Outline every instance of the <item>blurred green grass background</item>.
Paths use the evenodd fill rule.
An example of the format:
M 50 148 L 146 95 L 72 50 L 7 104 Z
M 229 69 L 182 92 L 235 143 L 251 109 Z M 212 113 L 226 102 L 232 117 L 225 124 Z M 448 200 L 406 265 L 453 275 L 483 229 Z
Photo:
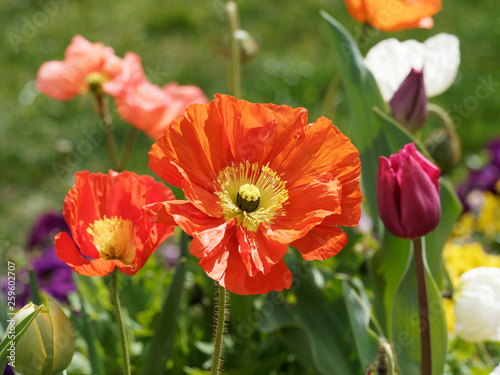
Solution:
M 64 197 L 73 182 L 72 175 L 79 170 L 107 171 L 110 164 L 104 145 L 94 136 L 101 123 L 93 111 L 92 97 L 85 96 L 63 103 L 37 94 L 33 84 L 38 68 L 45 60 L 63 60 L 64 51 L 74 35 L 80 34 L 92 42 L 101 42 L 112 47 L 120 57 L 130 50 L 141 56 L 146 74 L 153 83 L 163 85 L 172 81 L 200 86 L 210 99 L 217 92 L 227 93 L 226 35 L 227 28 L 222 15 L 223 2 L 219 0 L 148 0 L 144 1 L 52 0 L 3 0 L 0 4 L 0 23 L 3 37 L 0 41 L 0 244 L 18 249 L 24 246 L 27 232 L 38 215 L 47 210 L 61 211 Z M 329 32 L 318 11 L 323 8 L 356 34 L 360 27 L 349 16 L 341 0 L 284 1 L 239 0 L 241 25 L 256 38 L 260 47 L 258 55 L 243 67 L 243 98 L 255 102 L 271 102 L 309 108 L 311 121 L 322 115 L 332 116 L 333 102 L 324 102 L 336 70 Z M 457 130 L 462 141 L 464 155 L 454 174 L 462 177 L 467 156 L 480 150 L 486 141 L 499 133 L 500 105 L 498 63 L 500 59 L 500 9 L 496 0 L 444 0 L 442 11 L 434 17 L 436 26 L 430 30 L 411 30 L 395 33 L 376 32 L 362 48 L 363 55 L 380 40 L 391 37 L 403 40 L 413 38 L 421 41 L 440 32 L 455 34 L 460 38 L 462 61 L 457 79 L 449 91 L 432 100 L 450 111 L 457 121 Z M 141 174 L 152 174 L 147 165 L 147 153 L 153 142 L 141 133 L 137 140 L 129 169 Z M 116 136 L 119 146 L 123 146 L 129 127 L 114 114 Z M 485 79 L 495 82 L 488 97 L 475 101 L 476 91 Z M 348 120 L 340 110 L 332 120 L 348 133 Z M 334 97 L 341 107 L 342 95 Z

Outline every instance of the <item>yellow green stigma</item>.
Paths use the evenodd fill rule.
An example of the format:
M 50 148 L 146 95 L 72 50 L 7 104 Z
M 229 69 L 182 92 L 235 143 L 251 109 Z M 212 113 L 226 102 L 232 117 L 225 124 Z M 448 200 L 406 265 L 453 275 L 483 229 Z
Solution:
M 98 95 L 102 95 L 103 93 L 102 85 L 105 81 L 104 78 L 101 73 L 97 72 L 92 72 L 86 76 L 86 80 L 89 86 L 90 91 L 95 94 Z
M 232 164 L 219 172 L 218 177 L 214 182 L 216 188 L 215 194 L 219 197 L 219 201 L 224 213 L 224 218 L 228 221 L 236 217 L 239 223 L 251 231 L 256 231 L 261 222 L 271 224 L 274 217 L 286 215 L 283 206 L 287 203 L 288 197 L 288 192 L 286 188 L 286 181 L 283 181 L 280 176 L 267 165 L 261 166 L 257 163 L 251 163 L 247 161 L 236 165 Z
M 237 198 L 237 206 L 244 211 L 249 212 L 253 212 L 258 208 L 260 200 L 260 191 L 255 185 L 247 183 L 241 186 L 238 193 Z

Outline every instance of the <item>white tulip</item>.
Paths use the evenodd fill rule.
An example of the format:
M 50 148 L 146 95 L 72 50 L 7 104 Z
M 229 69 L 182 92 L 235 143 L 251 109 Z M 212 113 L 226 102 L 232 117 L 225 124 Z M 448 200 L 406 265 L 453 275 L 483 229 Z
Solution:
M 488 375 L 500 375 L 500 365 L 496 367 L 495 367 L 491 373 Z
M 458 290 L 454 295 L 454 308 L 456 319 L 455 331 L 457 336 L 469 342 L 500 341 L 500 268 L 494 267 L 480 267 L 469 270 L 460 276 Z
M 378 84 L 384 99 L 388 102 L 413 68 L 419 70 L 424 69 L 424 81 L 427 97 L 437 96 L 447 90 L 455 80 L 460 62 L 459 40 L 456 36 L 445 33 L 440 33 L 428 39 L 423 44 L 413 39 L 401 42 L 394 38 L 387 39 L 382 41 L 370 49 L 365 59 L 365 64 L 373 74 Z

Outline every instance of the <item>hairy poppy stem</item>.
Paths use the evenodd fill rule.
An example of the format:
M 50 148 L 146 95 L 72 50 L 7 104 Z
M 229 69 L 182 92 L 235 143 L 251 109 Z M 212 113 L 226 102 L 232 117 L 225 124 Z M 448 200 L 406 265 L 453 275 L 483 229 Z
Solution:
M 131 155 L 136 137 L 138 133 L 138 129 L 134 127 L 131 127 L 130 131 L 127 138 L 120 165 L 120 170 L 125 170 Z
M 419 308 L 420 327 L 421 345 L 421 371 L 422 375 L 432 375 L 432 366 L 431 343 L 430 326 L 429 311 L 427 291 L 425 267 L 424 262 L 424 254 L 422 248 L 422 238 L 419 237 L 413 240 L 416 270 Z
M 223 338 L 225 329 L 226 315 L 226 289 L 219 284 L 218 289 L 218 306 L 216 328 L 215 332 L 213 353 L 212 360 L 211 375 L 218 375 L 221 365 L 221 361 L 223 346 Z
M 228 1 L 225 6 L 225 9 L 229 27 L 230 37 L 230 57 L 229 80 L 229 94 L 237 98 L 241 98 L 241 82 L 240 49 L 238 39 L 236 34 L 240 27 L 239 24 L 238 8 L 236 2 L 232 1 Z
M 117 322 L 119 328 L 121 347 L 123 359 L 123 373 L 126 375 L 131 375 L 130 362 L 128 347 L 127 336 L 122 314 L 121 305 L 119 299 L 117 287 L 117 275 L 118 271 L 116 268 L 111 274 L 111 296 L 114 307 L 115 314 Z
M 114 170 L 118 172 L 121 172 L 118 156 L 115 139 L 113 134 L 112 119 L 109 113 L 107 102 L 106 98 L 103 93 L 97 92 L 96 91 L 95 95 L 97 102 L 97 111 L 103 122 L 104 131 L 106 139 L 106 142 L 111 162 Z

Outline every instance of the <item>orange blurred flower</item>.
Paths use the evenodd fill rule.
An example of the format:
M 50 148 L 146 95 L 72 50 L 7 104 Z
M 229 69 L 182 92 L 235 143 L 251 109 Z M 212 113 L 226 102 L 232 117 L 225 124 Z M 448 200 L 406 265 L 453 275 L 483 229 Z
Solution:
M 258 294 L 291 287 L 292 275 L 282 260 L 290 245 L 298 249 L 306 260 L 325 259 L 338 253 L 347 242 L 347 235 L 336 225 L 351 226 L 358 224 L 362 194 L 359 187 L 360 164 L 358 151 L 344 135 L 326 118 L 321 118 L 312 124 L 307 123 L 307 109 L 269 104 L 255 104 L 224 95 L 216 95 L 215 100 L 208 104 L 194 104 L 187 109 L 184 117 L 173 121 L 161 138 L 151 147 L 149 167 L 166 182 L 183 189 L 188 201 L 173 201 L 159 202 L 146 207 L 155 222 L 178 225 L 193 237 L 190 252 L 200 259 L 200 264 L 208 275 L 230 291 L 240 294 Z
M 368 23 L 379 30 L 386 31 L 398 31 L 406 29 L 419 28 L 433 28 L 433 19 L 430 17 L 440 11 L 442 6 L 442 0 L 345 0 L 350 15 L 359 22 Z
M 92 84 L 102 87 L 103 91 L 111 95 L 116 95 L 122 91 L 128 82 L 121 77 L 130 75 L 129 66 L 120 58 L 115 55 L 113 49 L 101 43 L 91 43 L 82 36 L 78 35 L 73 37 L 72 41 L 65 51 L 65 57 L 63 61 L 49 61 L 41 65 L 36 78 L 36 87 L 42 93 L 56 100 L 66 101 L 89 91 Z
M 132 172 L 118 173 L 110 170 L 108 174 L 80 172 L 75 175 L 75 184 L 66 196 L 64 204 L 64 217 L 71 230 L 72 238 L 65 231 L 56 235 L 55 246 L 58 257 L 78 273 L 88 276 L 105 276 L 117 268 L 124 273 L 133 275 L 141 268 L 163 240 L 173 234 L 174 226 L 151 223 L 142 208 L 146 204 L 163 200 L 175 199 L 170 189 L 155 180 L 150 176 L 139 176 Z
M 151 138 L 156 140 L 163 134 L 167 126 L 174 120 L 183 115 L 186 108 L 190 105 L 196 103 L 207 103 L 208 101 L 202 90 L 196 86 L 180 86 L 176 83 L 170 83 L 161 88 L 148 81 L 142 68 L 140 58 L 136 55 L 132 53 L 128 53 L 124 58 L 130 68 L 132 75 L 129 79 L 130 84 L 115 98 L 115 104 L 119 115 L 127 122 L 131 124 L 138 129 L 143 131 Z

